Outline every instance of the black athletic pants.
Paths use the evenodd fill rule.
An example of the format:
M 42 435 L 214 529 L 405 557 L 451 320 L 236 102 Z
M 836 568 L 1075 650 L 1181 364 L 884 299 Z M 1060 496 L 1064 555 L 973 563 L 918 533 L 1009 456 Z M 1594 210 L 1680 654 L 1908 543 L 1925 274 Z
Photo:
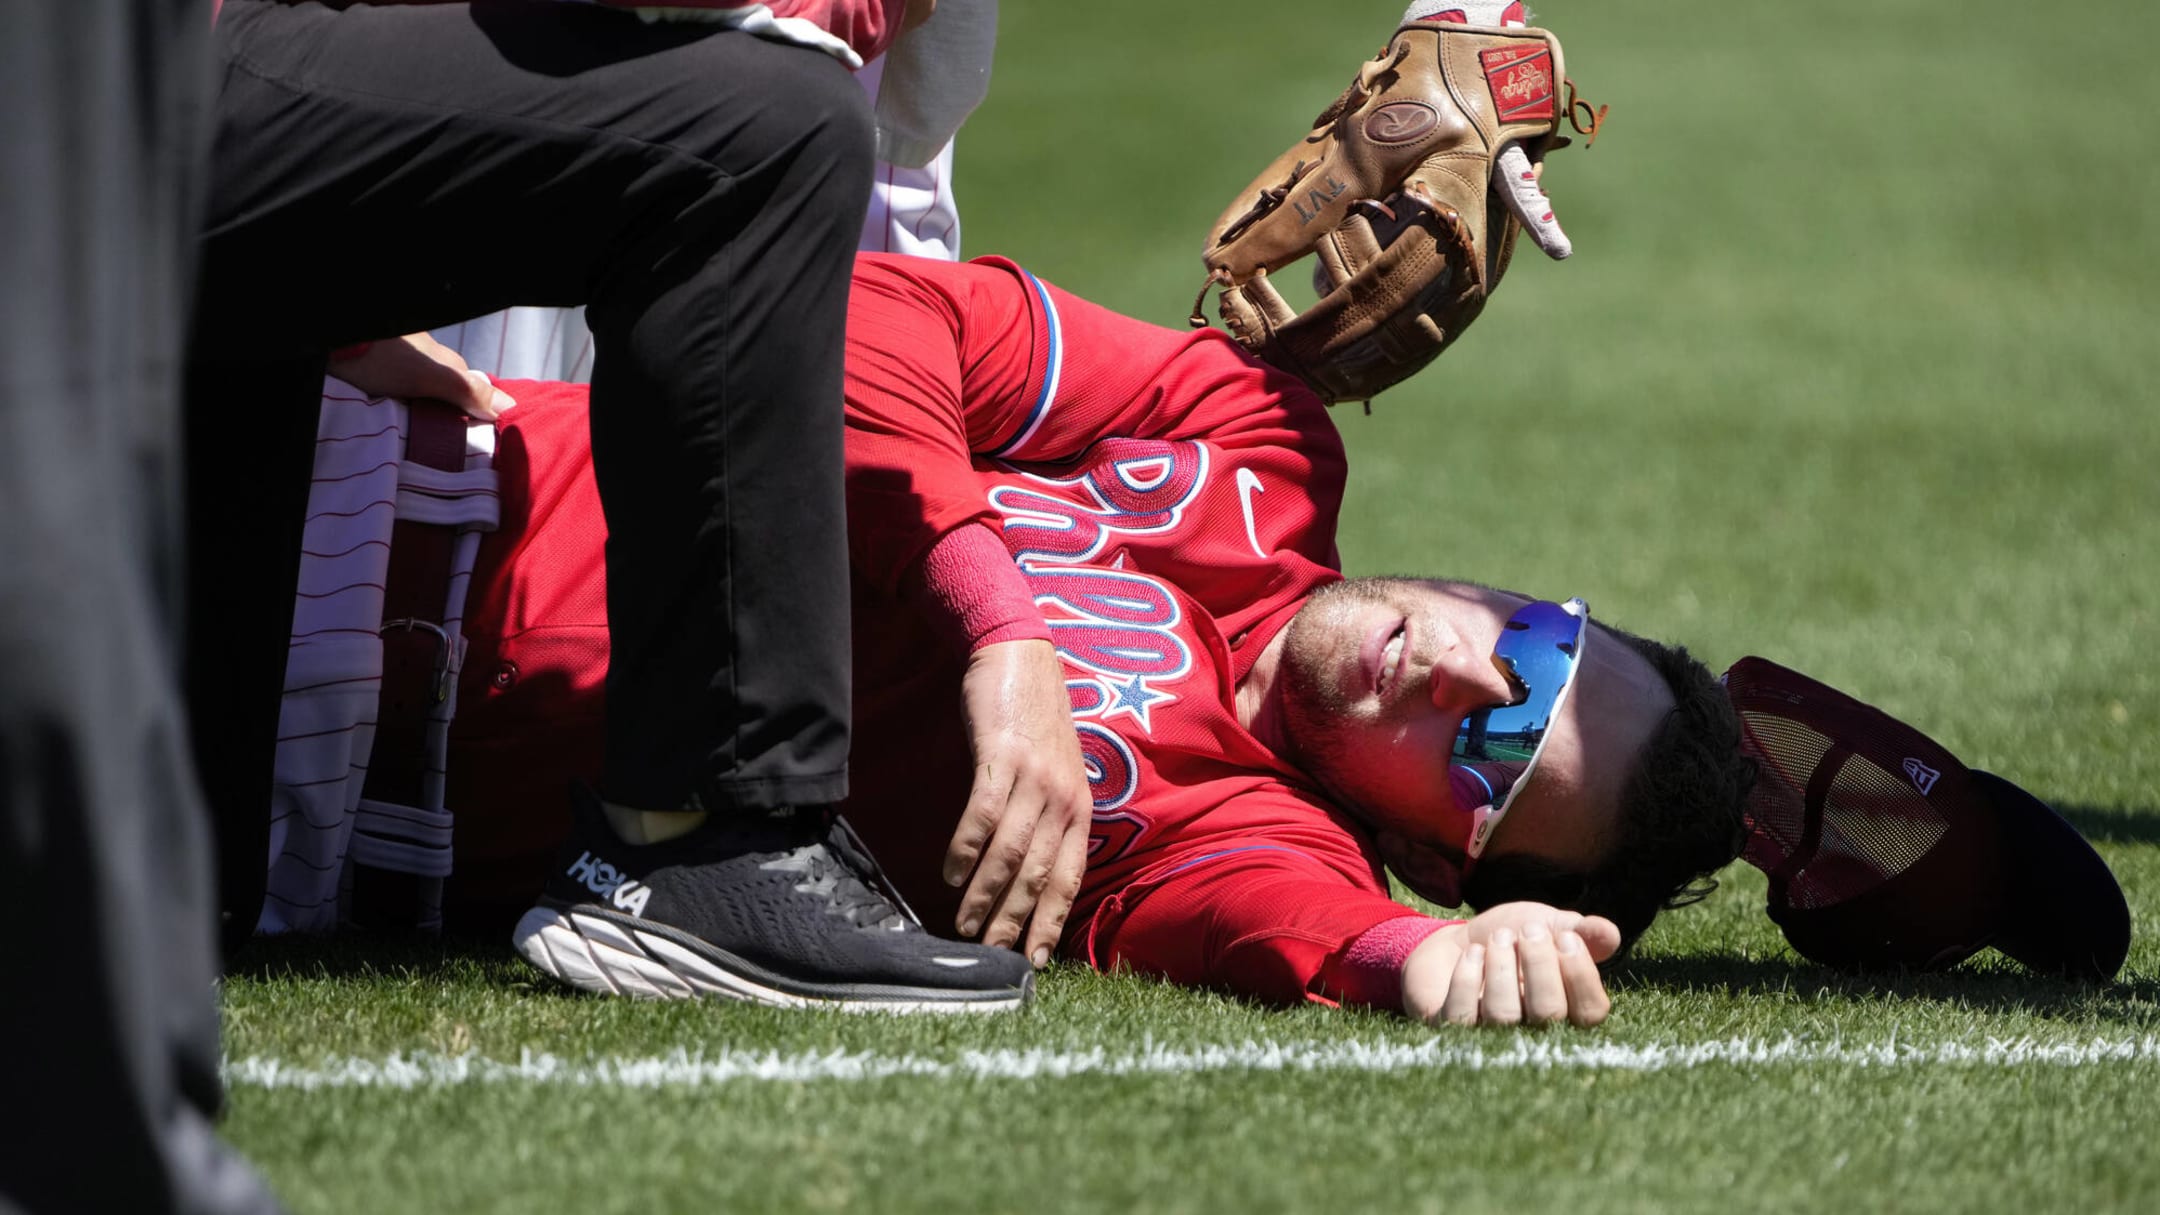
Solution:
M 0 943 L 0 1044 L 6 1044 L 6 1134 L 0 1138 L 0 1212 L 274 1212 L 276 1203 L 212 1135 L 210 1118 L 219 1100 L 213 897 L 208 828 L 189 763 L 178 692 L 179 355 L 204 105 L 209 6 L 204 0 L 13 0 L 0 6 L 0 603 L 0 885 L 10 904 Z
M 624 12 L 530 1 L 348 9 L 227 0 L 217 33 L 219 85 L 189 439 L 203 504 L 201 626 L 190 649 L 195 717 L 230 724 L 198 757 L 221 820 L 264 817 L 285 640 L 315 398 L 276 404 L 234 384 L 305 381 L 329 348 L 429 328 L 513 304 L 586 305 L 596 341 L 591 420 L 596 472 L 610 530 L 607 577 L 612 649 L 603 796 L 644 809 L 753 809 L 836 801 L 845 795 L 849 664 L 842 463 L 841 365 L 847 284 L 871 175 L 871 127 L 864 93 L 830 55 L 705 25 L 643 22 Z

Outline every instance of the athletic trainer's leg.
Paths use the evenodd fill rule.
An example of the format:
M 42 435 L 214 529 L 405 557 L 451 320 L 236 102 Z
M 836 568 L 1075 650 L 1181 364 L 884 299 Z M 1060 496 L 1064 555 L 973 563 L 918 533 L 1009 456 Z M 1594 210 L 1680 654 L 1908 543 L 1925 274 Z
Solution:
M 301 358 L 333 345 L 411 331 L 512 303 L 588 303 L 596 338 L 596 455 L 616 545 L 610 571 L 615 647 L 607 792 L 616 799 L 664 808 L 836 801 L 843 792 L 848 701 L 839 391 L 846 283 L 871 164 L 867 105 L 841 65 L 822 53 L 701 26 L 654 24 L 584 6 L 515 3 L 330 10 L 230 0 L 218 31 L 223 75 L 204 264 L 202 357 L 221 360 Z
M 790 101 L 750 122 L 720 111 L 697 120 L 711 151 L 677 142 L 705 159 L 702 189 L 656 220 L 651 233 L 600 277 L 589 311 L 598 344 L 592 415 L 595 467 L 609 523 L 608 582 L 611 652 L 605 794 L 639 808 L 758 808 L 838 802 L 844 795 L 849 703 L 848 597 L 842 474 L 844 325 L 855 238 L 868 195 L 872 141 L 866 99 L 837 64 L 806 50 L 781 52 L 741 39 L 727 68 L 737 80 L 767 80 Z
M 611 668 L 605 794 L 639 810 L 711 810 L 703 828 L 666 843 L 625 844 L 586 801 L 579 840 L 514 938 L 529 959 L 583 988 L 662 995 L 722 992 L 779 1003 L 836 1002 L 894 1008 L 1010 1008 L 1028 998 L 1031 971 L 1018 954 L 930 939 L 874 887 L 873 866 L 825 809 L 845 791 L 848 638 L 841 475 L 841 357 L 847 269 L 869 181 L 868 105 L 837 63 L 819 53 L 707 27 L 655 25 L 587 6 L 521 3 L 322 10 L 229 0 L 219 38 L 225 66 L 205 268 L 206 350 L 290 353 L 410 331 L 514 303 L 587 303 L 595 334 L 595 463 L 610 525 Z

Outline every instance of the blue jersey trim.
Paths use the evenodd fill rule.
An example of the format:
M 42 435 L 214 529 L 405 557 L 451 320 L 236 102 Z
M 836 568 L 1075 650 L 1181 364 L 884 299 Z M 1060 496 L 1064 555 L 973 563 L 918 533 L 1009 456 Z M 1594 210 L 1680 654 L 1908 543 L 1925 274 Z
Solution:
M 1281 845 L 1251 845 L 1221 850 L 1201 855 L 1179 863 L 1163 875 L 1166 878 L 1192 867 L 1209 861 L 1237 854 L 1258 851 L 1297 851 Z
M 1486 804 L 1491 804 L 1496 800 L 1497 795 L 1492 785 L 1474 765 L 1460 764 L 1454 766 L 1474 777 L 1486 790 Z
M 1061 378 L 1063 355 L 1062 325 L 1055 305 L 1042 282 L 1022 268 L 1020 273 L 1033 289 L 1041 305 L 1047 333 L 1047 349 L 1046 366 L 1039 393 L 1019 434 L 991 454 L 1000 458 L 1014 453 L 1033 437 L 1046 419 L 1054 402 Z

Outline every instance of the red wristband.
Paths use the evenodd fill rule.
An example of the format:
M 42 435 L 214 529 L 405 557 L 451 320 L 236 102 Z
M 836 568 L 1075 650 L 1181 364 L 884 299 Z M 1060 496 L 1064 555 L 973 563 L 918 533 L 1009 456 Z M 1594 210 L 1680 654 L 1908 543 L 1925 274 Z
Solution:
M 1050 632 L 1022 575 L 995 534 L 984 524 L 968 523 L 947 533 L 925 554 L 918 571 L 918 603 L 941 632 L 968 653 L 994 643 L 1018 640 L 1050 640 Z
M 1436 919 L 1418 914 L 1409 914 L 1381 922 L 1360 935 L 1349 946 L 1335 966 L 1330 967 L 1333 986 L 1342 993 L 1343 1002 L 1398 1009 L 1402 1007 L 1402 971 L 1411 953 L 1437 930 L 1462 921 Z

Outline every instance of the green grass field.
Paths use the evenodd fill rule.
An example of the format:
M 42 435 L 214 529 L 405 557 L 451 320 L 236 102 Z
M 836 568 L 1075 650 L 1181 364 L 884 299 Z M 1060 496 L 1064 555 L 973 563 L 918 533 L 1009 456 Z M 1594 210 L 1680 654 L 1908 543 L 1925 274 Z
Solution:
M 2065 810 L 2116 867 L 2140 928 L 2119 982 L 2093 990 L 2033 979 L 1989 955 L 1948 975 L 1856 981 L 1797 960 L 1761 912 L 1762 880 L 1742 865 L 1707 904 L 1667 916 L 1611 979 L 1616 1011 L 1600 1031 L 1432 1032 L 1380 1014 L 1282 1010 L 1059 966 L 1029 1012 L 989 1021 L 930 1022 L 603 1002 L 558 992 L 491 947 L 261 946 L 224 987 L 232 1110 L 225 1128 L 299 1212 L 853 1210 L 876 1212 L 1370 1209 L 1379 1211 L 2160 1210 L 2160 743 L 2160 414 L 2147 381 L 2160 299 L 2159 77 L 2146 62 L 2160 19 L 2138 0 L 2066 9 L 1989 0 L 1670 5 L 1554 0 L 1539 16 L 1566 39 L 1570 73 L 1612 116 L 1595 150 L 1562 152 L 1546 178 L 1579 252 L 1557 266 L 1526 250 L 1477 328 L 1422 378 L 1340 418 L 1354 461 L 1342 550 L 1351 573 L 1440 572 L 1591 602 L 1601 618 L 1690 644 L 1716 668 L 1754 652 L 1810 672 L 1923 727 L 1970 763 L 2009 775 Z M 1387 37 L 1395 4 L 1259 1 L 1228 9 L 1103 0 L 1006 6 L 993 94 L 961 139 L 959 188 L 970 253 L 1005 252 L 1079 294 L 1179 325 L 1197 286 L 1204 227 Z

